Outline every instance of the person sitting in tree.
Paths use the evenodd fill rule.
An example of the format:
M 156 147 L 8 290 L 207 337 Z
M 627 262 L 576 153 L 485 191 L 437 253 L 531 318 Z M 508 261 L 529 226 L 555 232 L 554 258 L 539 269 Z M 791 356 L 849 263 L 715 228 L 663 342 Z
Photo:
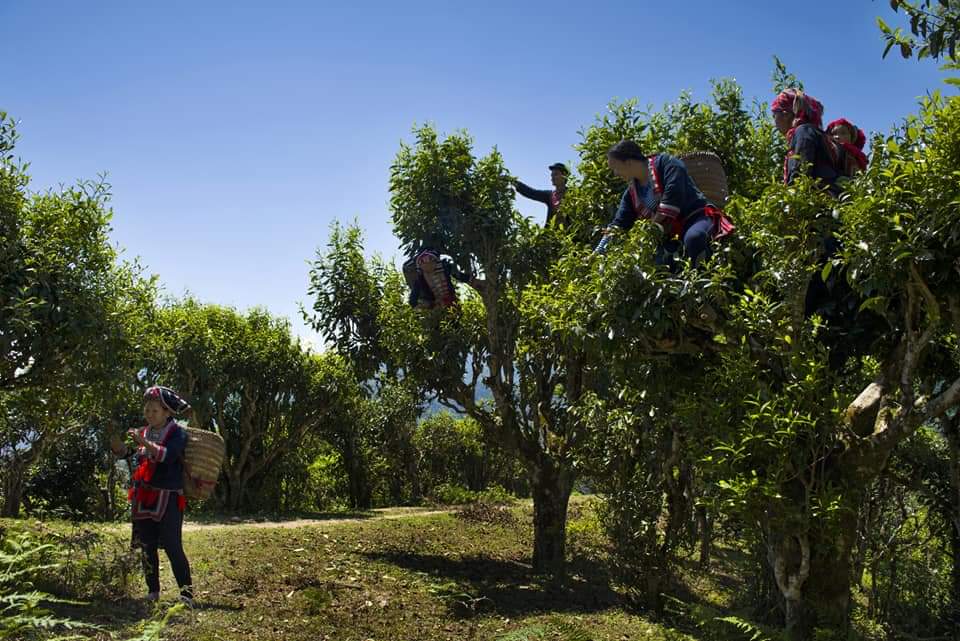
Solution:
M 784 162 L 784 182 L 789 185 L 800 175 L 807 175 L 817 179 L 835 198 L 840 195 L 844 179 L 853 175 L 846 148 L 842 145 L 848 135 L 853 141 L 851 147 L 860 154 L 854 154 L 853 164 L 859 165 L 857 156 L 864 156 L 856 146 L 859 138 L 853 130 L 846 131 L 846 121 L 833 121 L 828 128 L 836 134 L 836 139 L 822 129 L 823 106 L 819 101 L 797 89 L 787 89 L 779 94 L 771 104 L 775 127 L 788 138 L 789 150 Z M 822 253 L 805 293 L 804 310 L 805 318 L 816 314 L 827 320 L 827 330 L 820 334 L 830 350 L 828 366 L 835 371 L 840 369 L 850 355 L 856 353 L 883 331 L 882 318 L 867 309 L 863 314 L 858 312 L 862 300 L 847 283 L 845 265 L 830 271 L 825 280 L 821 269 L 842 247 L 834 234 L 828 232 L 822 239 Z
M 838 147 L 826 134 L 822 128 L 823 105 L 813 97 L 804 93 L 800 90 L 791 88 L 783 91 L 770 103 L 776 129 L 786 137 L 789 147 L 784 162 L 784 183 L 788 185 L 793 183 L 798 175 L 806 175 L 817 179 L 834 197 L 840 194 L 840 188 L 836 181 L 844 174 L 838 166 L 841 162 L 838 158 Z
M 451 279 L 466 283 L 480 291 L 485 282 L 460 270 L 450 257 L 444 256 L 432 249 L 423 249 L 405 262 L 402 269 L 406 281 L 410 289 L 408 301 L 411 307 L 428 310 L 438 307 L 449 307 L 455 305 L 457 300 L 455 287 Z
M 614 174 L 628 183 L 617 212 L 595 251 L 605 253 L 613 231 L 617 228 L 629 230 L 638 218 L 648 219 L 659 225 L 663 231 L 663 239 L 658 247 L 655 259 L 657 263 L 675 269 L 674 256 L 682 252 L 695 265 L 709 257 L 712 241 L 733 232 L 734 226 L 722 211 L 709 202 L 691 178 L 683 161 L 665 153 L 647 156 L 635 141 L 623 140 L 611 147 L 607 155 L 608 165 Z
M 826 133 L 845 150 L 846 162 L 845 172 L 848 176 L 852 176 L 865 170 L 868 164 L 868 160 L 863 150 L 866 140 L 864 132 L 845 118 L 840 118 L 829 123 L 826 129 Z
M 567 180 L 570 172 L 565 164 L 557 162 L 549 166 L 551 182 L 554 188 L 553 190 L 541 190 L 535 189 L 514 178 L 513 183 L 518 193 L 527 198 L 544 203 L 547 207 L 545 226 L 549 226 L 556 219 L 556 215 L 566 191 Z

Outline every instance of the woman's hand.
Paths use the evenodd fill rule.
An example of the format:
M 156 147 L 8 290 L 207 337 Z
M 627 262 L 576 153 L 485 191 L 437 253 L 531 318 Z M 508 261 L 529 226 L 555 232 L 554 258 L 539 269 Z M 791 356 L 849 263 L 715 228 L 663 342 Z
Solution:
M 128 433 L 139 446 L 144 447 L 148 455 L 152 457 L 157 454 L 157 446 L 140 434 L 139 430 L 129 430 Z

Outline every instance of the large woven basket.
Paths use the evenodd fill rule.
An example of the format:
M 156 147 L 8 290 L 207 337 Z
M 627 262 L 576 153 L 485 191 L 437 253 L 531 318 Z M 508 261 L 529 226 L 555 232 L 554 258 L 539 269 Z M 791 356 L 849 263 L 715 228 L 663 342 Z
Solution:
M 729 195 L 727 178 L 720 158 L 712 152 L 704 151 L 697 151 L 684 154 L 680 156 L 686 166 L 690 176 L 709 201 L 719 208 L 723 208 Z
M 188 499 L 201 500 L 209 498 L 212 494 L 219 476 L 225 453 L 225 444 L 223 439 L 218 433 L 192 427 L 184 427 L 187 437 L 187 442 L 184 454 L 184 494 Z

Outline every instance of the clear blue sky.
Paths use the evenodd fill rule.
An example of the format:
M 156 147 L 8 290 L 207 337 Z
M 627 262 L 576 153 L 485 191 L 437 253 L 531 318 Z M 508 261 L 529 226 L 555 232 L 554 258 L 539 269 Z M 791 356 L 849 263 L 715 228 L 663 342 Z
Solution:
M 658 106 L 688 89 L 705 99 L 711 78 L 736 77 L 748 97 L 769 98 L 772 57 L 776 53 L 826 107 L 826 118 L 845 116 L 869 130 L 885 130 L 915 109 L 917 97 L 944 84 L 935 64 L 881 57 L 883 45 L 874 17 L 897 22 L 886 1 L 852 0 L 798 3 L 694 0 L 679 2 L 452 2 L 170 1 L 165 2 L 0 0 L 0 52 L 4 65 L 0 107 L 21 121 L 19 155 L 29 162 L 36 190 L 107 172 L 114 191 L 114 241 L 158 274 L 170 295 L 192 292 L 202 300 L 246 308 L 258 304 L 291 319 L 298 334 L 310 335 L 299 319 L 297 301 L 306 301 L 307 262 L 326 241 L 331 220 L 359 220 L 366 233 L 368 250 L 392 257 L 397 251 L 388 216 L 387 170 L 414 123 L 432 121 L 443 132 L 465 127 L 474 135 L 480 153 L 498 145 L 513 173 L 532 185 L 548 187 L 547 164 L 575 160 L 576 133 L 613 99 L 635 97 Z M 543 220 L 544 206 L 518 199 L 519 211 Z

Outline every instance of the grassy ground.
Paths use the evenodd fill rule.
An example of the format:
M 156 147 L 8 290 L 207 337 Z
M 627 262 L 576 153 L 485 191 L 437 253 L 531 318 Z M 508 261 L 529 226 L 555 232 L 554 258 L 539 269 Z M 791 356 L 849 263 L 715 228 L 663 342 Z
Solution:
M 469 639 L 520 641 L 528 639 L 665 640 L 695 638 L 625 610 L 605 566 L 596 522 L 588 503 L 572 505 L 569 537 L 570 579 L 567 588 L 552 590 L 531 579 L 532 524 L 529 506 L 507 511 L 483 510 L 470 520 L 454 514 L 413 515 L 388 519 L 378 515 L 353 521 L 318 521 L 307 526 L 266 528 L 240 524 L 227 527 L 201 527 L 185 532 L 185 545 L 192 567 L 197 597 L 195 612 L 176 615 L 163 638 L 204 641 L 269 639 L 351 641 Z M 91 638 L 128 638 L 141 632 L 144 621 L 163 612 L 177 594 L 165 558 L 161 567 L 164 594 L 157 609 L 130 595 L 141 595 L 142 580 L 134 570 L 127 585 L 118 584 L 115 577 L 100 578 L 105 587 L 86 605 L 72 607 L 66 612 L 81 620 L 101 625 L 104 631 L 87 634 Z M 692 586 L 716 606 L 724 606 L 738 589 L 737 578 L 719 572 L 720 581 L 700 584 L 691 570 Z M 114 527 L 114 539 L 88 553 L 95 557 L 124 544 Z M 38 527 L 37 523 L 5 523 L 6 527 Z

